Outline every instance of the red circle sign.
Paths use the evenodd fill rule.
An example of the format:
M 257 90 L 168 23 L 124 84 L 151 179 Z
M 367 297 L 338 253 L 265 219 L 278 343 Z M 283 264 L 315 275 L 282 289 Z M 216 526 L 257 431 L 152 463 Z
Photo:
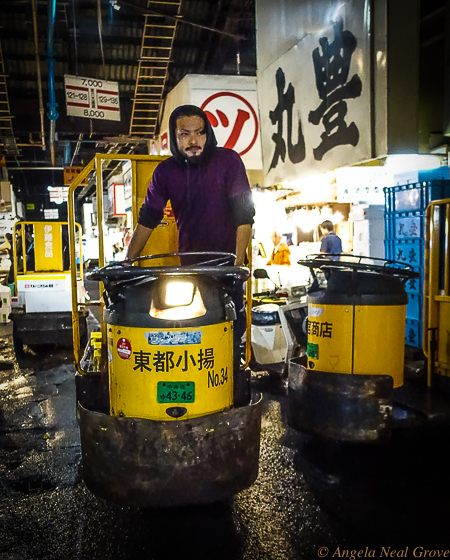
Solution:
M 123 338 L 120 338 L 117 343 L 117 352 L 119 356 L 123 359 L 127 359 L 130 358 L 132 352 L 132 348 L 130 343 L 127 339 Z
M 219 92 L 214 94 L 209 97 L 202 103 L 201 108 L 206 113 L 213 128 L 220 126 L 231 129 L 231 133 L 224 147 L 234 149 L 241 133 L 243 125 L 247 121 L 253 125 L 254 129 L 254 133 L 251 139 L 247 144 L 236 150 L 242 156 L 249 152 L 254 145 L 258 136 L 259 128 L 259 122 L 255 111 L 252 106 L 244 97 L 233 92 Z M 214 108 L 213 102 L 218 99 L 228 97 L 235 100 L 238 104 L 238 117 L 235 122 L 234 125 L 225 113 L 216 107 L 214 111 L 208 110 Z

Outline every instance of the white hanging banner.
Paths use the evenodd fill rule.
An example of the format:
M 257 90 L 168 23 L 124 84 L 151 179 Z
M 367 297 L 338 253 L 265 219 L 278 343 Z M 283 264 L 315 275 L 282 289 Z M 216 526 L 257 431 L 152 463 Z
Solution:
M 342 6 L 333 25 L 317 33 L 308 35 L 262 72 L 258 79 L 258 91 L 262 137 L 263 165 L 266 185 L 295 180 L 300 177 L 324 172 L 370 158 L 370 53 L 368 21 L 365 17 L 365 0 L 355 0 Z
M 206 113 L 213 129 L 219 146 L 221 146 L 235 150 L 241 157 L 249 169 L 261 169 L 261 149 L 259 135 L 259 120 L 257 114 L 257 96 L 256 91 L 234 91 L 224 90 L 214 91 L 203 89 L 199 89 L 192 92 L 193 103 L 203 109 Z
M 66 75 L 64 76 L 65 88 L 66 108 L 68 116 L 105 120 L 109 120 L 120 121 L 120 111 L 118 82 L 114 82 L 96 79 Z
M 336 186 L 337 202 L 345 202 L 356 203 L 363 202 L 378 205 L 384 205 L 385 201 L 384 192 L 384 188 L 392 185 L 392 175 L 383 167 L 372 167 L 357 167 L 336 169 Z
M 161 154 L 166 156 L 170 151 L 170 142 L 168 127 L 169 116 L 175 108 L 181 105 L 190 104 L 200 107 L 205 111 L 213 130 L 219 146 L 235 150 L 239 154 L 248 170 L 262 170 L 261 145 L 256 78 L 247 76 L 188 75 L 168 94 L 161 124 L 160 146 Z

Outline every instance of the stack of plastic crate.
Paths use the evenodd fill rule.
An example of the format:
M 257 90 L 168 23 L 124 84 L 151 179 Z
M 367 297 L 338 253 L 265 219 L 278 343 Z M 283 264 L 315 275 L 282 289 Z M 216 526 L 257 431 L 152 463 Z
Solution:
M 425 213 L 428 204 L 432 201 L 450 197 L 450 180 L 441 179 L 422 181 L 410 184 L 385 188 L 385 258 L 410 265 L 415 271 L 420 273 L 420 278 L 411 280 L 406 283 L 405 288 L 408 294 L 408 303 L 406 317 L 405 343 L 411 347 L 422 348 L 423 303 L 424 261 Z
M 10 322 L 9 316 L 11 312 L 11 292 L 10 288 L 0 284 L 0 323 L 6 323 Z

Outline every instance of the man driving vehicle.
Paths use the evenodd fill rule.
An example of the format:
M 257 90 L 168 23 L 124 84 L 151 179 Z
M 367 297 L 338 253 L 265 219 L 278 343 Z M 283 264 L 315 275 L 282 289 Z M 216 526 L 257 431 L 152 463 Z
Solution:
M 166 204 L 170 200 L 178 230 L 178 246 L 180 252 L 225 252 L 235 254 L 234 265 L 244 266 L 247 247 L 251 237 L 253 220 L 255 211 L 250 187 L 242 160 L 235 151 L 217 146 L 216 138 L 206 115 L 200 108 L 192 105 L 185 105 L 174 109 L 169 120 L 170 145 L 172 156 L 158 165 L 155 170 L 139 215 L 138 222 L 128 245 L 126 259 L 138 258 L 150 236 L 162 219 Z M 239 344 L 246 327 L 245 311 L 242 286 L 238 286 L 231 295 L 235 304 L 237 316 L 234 326 L 234 342 L 235 372 L 238 368 L 240 359 Z

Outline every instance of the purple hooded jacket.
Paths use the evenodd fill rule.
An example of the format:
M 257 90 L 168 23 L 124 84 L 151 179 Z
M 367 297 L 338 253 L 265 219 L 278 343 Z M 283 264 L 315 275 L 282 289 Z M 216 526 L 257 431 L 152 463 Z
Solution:
M 155 228 L 161 221 L 166 204 L 170 199 L 178 230 L 178 243 L 180 252 L 202 251 L 220 251 L 234 253 L 236 248 L 236 230 L 238 226 L 253 223 L 254 209 L 250 188 L 243 163 L 235 151 L 217 147 L 214 133 L 205 113 L 199 108 L 192 106 L 177 107 L 171 115 L 169 122 L 170 142 L 173 156 L 160 163 L 154 171 L 139 217 L 138 223 L 148 228 Z M 175 137 L 176 120 L 182 116 L 200 115 L 205 122 L 206 132 L 206 144 L 199 161 L 194 164 L 185 159 L 178 149 Z

